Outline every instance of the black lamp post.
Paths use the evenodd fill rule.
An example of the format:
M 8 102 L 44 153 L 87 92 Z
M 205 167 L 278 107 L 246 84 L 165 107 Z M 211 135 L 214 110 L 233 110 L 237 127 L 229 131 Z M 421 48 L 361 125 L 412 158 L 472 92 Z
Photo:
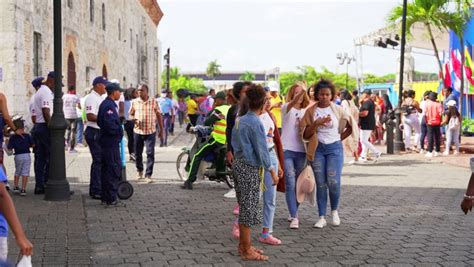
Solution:
M 405 147 L 404 145 L 402 132 L 400 128 L 401 122 L 401 117 L 402 113 L 401 109 L 403 89 L 404 59 L 405 52 L 406 34 L 406 27 L 407 5 L 407 0 L 404 0 L 403 3 L 402 26 L 401 39 L 400 60 L 399 81 L 399 97 L 398 102 L 397 109 L 395 113 L 396 117 L 396 134 L 395 138 L 394 147 L 395 152 L 405 151 Z
M 167 49 L 167 53 L 164 57 L 164 58 L 166 61 L 166 90 L 169 91 L 170 89 L 170 48 Z
M 61 0 L 53 0 L 54 34 L 54 70 L 55 74 L 54 95 L 54 104 L 53 113 L 49 125 L 51 142 L 50 165 L 49 175 L 45 190 L 45 200 L 52 201 L 66 201 L 70 199 L 70 191 L 69 184 L 66 178 L 65 161 L 64 138 L 65 130 L 67 126 L 63 111 L 62 90 L 62 29 Z

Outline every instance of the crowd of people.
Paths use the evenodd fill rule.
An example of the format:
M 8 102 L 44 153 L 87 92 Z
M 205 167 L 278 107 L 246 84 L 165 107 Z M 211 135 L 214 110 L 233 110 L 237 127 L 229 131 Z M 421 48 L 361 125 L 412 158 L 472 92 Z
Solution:
M 235 189 L 227 193 L 225 197 L 238 198 L 233 212 L 235 217 L 232 235 L 240 240 L 239 253 L 245 260 L 267 260 L 262 251 L 251 246 L 250 227 L 261 224 L 262 230 L 258 239 L 262 244 L 281 245 L 281 240 L 273 236 L 273 220 L 276 208 L 276 191 L 284 192 L 288 211 L 289 229 L 299 229 L 298 207 L 305 199 L 305 194 L 312 194 L 318 208 L 315 228 L 325 228 L 328 222 L 337 227 L 341 222 L 338 211 L 340 195 L 341 176 L 345 154 L 351 158 L 349 164 L 377 161 L 382 154 L 375 145 L 386 141 L 385 132 L 394 110 L 387 95 L 372 94 L 371 90 L 358 91 L 338 90 L 332 82 L 323 79 L 308 88 L 305 82 L 298 82 L 290 87 L 286 97 L 280 96 L 278 83 L 270 83 L 265 87 L 249 82 L 236 82 L 230 90 L 216 92 L 213 88 L 205 96 L 180 94 L 175 99 L 171 91 L 164 91 L 155 97 L 151 96 L 149 86 L 142 83 L 136 88 L 122 89 L 118 81 L 99 76 L 93 80 L 91 89 L 82 97 L 78 96 L 74 86 L 69 86 L 63 97 L 63 110 L 67 125 L 65 147 L 69 153 L 76 153 L 76 146 L 88 146 L 91 157 L 89 196 L 100 201 L 107 207 L 126 206 L 117 197 L 117 185 L 121 175 L 121 161 L 119 147 L 124 131 L 128 141 L 129 160 L 135 162 L 138 183 L 153 183 L 153 175 L 156 138 L 160 139 L 160 147 L 168 146 L 168 135 L 174 135 L 175 123 L 189 131 L 194 126 L 201 124 L 212 127 L 211 137 L 199 149 L 190 161 L 186 169 L 190 175 L 181 188 L 192 190 L 201 160 L 209 153 L 226 148 L 226 154 L 219 159 L 231 166 Z M 44 194 L 49 172 L 50 135 L 48 126 L 53 110 L 53 87 L 56 79 L 54 71 L 45 76 L 36 78 L 31 83 L 36 92 L 29 103 L 29 119 L 33 125 L 31 135 L 27 133 L 23 119 L 12 119 L 8 113 L 5 96 L 0 95 L 0 126 L 8 125 L 12 133 L 6 141 L 1 138 L 0 161 L 3 162 L 3 151 L 15 155 L 15 166 L 13 192 L 25 196 L 31 161 L 31 148 L 34 152 L 35 194 Z M 401 127 L 407 150 L 425 153 L 427 157 L 439 156 L 442 133 L 446 138 L 444 155 L 448 155 L 452 142 L 455 146 L 454 154 L 459 153 L 461 116 L 451 88 L 446 88 L 444 102 L 440 103 L 436 92 L 426 92 L 419 103 L 412 89 L 403 94 Z M 6 219 L 0 215 L 0 229 L 6 226 Z M 29 253 L 28 241 L 22 240 L 25 253 Z M 15 234 L 22 238 L 21 228 L 16 227 Z M 2 163 L 1 178 L 7 174 Z M 9 215 L 9 222 L 15 224 L 15 218 Z M 310 175 L 314 183 L 305 183 Z M 143 156 L 144 149 L 147 157 L 145 167 Z M 260 197 L 263 201 L 263 208 L 259 207 Z M 328 197 L 331 211 L 327 212 Z M 6 190 L 9 186 L 2 183 Z
M 280 245 L 283 241 L 273 236 L 273 222 L 276 206 L 276 191 L 285 192 L 290 230 L 299 228 L 298 206 L 304 199 L 304 194 L 311 191 L 311 185 L 304 183 L 305 170 L 309 165 L 314 177 L 314 187 L 318 219 L 313 227 L 320 229 L 326 227 L 328 222 L 337 227 L 341 222 L 338 212 L 342 169 L 344 162 L 344 154 L 353 158 L 349 164 L 377 161 L 382 154 L 375 145 L 385 143 L 387 126 L 392 121 L 394 109 L 387 95 L 373 94 L 371 90 L 357 91 L 339 90 L 330 81 L 322 80 L 308 88 L 304 82 L 298 82 L 290 87 L 286 99 L 279 95 L 277 87 L 264 87 L 248 82 L 238 82 L 229 91 L 218 93 L 214 107 L 209 113 L 204 125 L 213 126 L 213 135 L 193 158 L 188 180 L 183 184 L 182 189 L 193 189 L 192 185 L 196 179 L 196 171 L 202 158 L 218 147 L 227 146 L 226 162 L 231 166 L 235 189 L 224 195 L 230 198 L 237 197 L 237 202 L 232 214 L 236 215 L 232 231 L 233 237 L 239 239 L 239 252 L 244 260 L 267 260 L 262 251 L 251 246 L 250 227 L 261 224 L 262 230 L 258 238 L 259 242 L 272 245 Z M 459 153 L 459 138 L 461 119 L 451 87 L 444 91 L 445 99 L 443 104 L 439 103 L 437 92 L 426 92 L 422 103 L 417 102 L 413 89 L 404 92 L 402 106 L 402 124 L 399 128 L 404 132 L 406 150 L 426 153 L 426 157 L 437 156 L 440 146 L 441 126 L 445 126 L 447 155 L 452 141 L 456 146 L 454 154 Z M 327 211 L 328 197 L 331 210 L 329 217 Z M 428 145 L 427 151 L 422 150 L 426 141 Z M 263 209 L 258 205 L 262 197 Z M 426 130 L 422 133 L 422 124 Z M 191 106 L 198 106 L 191 101 Z M 224 137 L 223 126 L 226 133 Z

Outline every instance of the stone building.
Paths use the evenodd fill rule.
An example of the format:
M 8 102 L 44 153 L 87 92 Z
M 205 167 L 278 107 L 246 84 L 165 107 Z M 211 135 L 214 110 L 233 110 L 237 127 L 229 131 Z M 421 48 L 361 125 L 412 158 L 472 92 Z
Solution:
M 89 88 L 94 77 L 100 75 L 119 80 L 124 87 L 134 86 L 141 82 L 147 82 L 154 91 L 159 89 L 161 68 L 161 59 L 157 28 L 163 14 L 156 0 L 63 0 L 62 5 L 63 45 L 63 82 L 65 86 L 75 85 L 79 95 L 83 95 L 85 90 Z M 0 0 L 0 91 L 5 93 L 9 102 L 10 113 L 26 113 L 27 103 L 34 91 L 30 84 L 33 77 L 44 76 L 54 68 L 53 55 L 53 0 Z

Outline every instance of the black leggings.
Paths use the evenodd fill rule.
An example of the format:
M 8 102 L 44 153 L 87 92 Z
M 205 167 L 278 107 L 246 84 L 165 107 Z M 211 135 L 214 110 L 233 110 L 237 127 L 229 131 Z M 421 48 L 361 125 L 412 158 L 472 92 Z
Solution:
M 134 154 L 134 136 L 133 131 L 134 125 L 134 121 L 130 120 L 127 120 L 125 126 L 125 130 L 127 135 L 128 145 L 128 150 L 130 155 Z
M 190 124 L 189 122 L 186 129 L 188 132 L 190 128 L 194 126 L 196 126 L 197 121 L 198 117 L 198 115 L 196 114 L 188 114 L 188 117 L 190 121 Z
M 436 152 L 440 152 L 441 138 L 440 125 L 427 125 L 428 135 L 428 152 L 433 152 L 433 143 L 435 143 L 436 147 Z

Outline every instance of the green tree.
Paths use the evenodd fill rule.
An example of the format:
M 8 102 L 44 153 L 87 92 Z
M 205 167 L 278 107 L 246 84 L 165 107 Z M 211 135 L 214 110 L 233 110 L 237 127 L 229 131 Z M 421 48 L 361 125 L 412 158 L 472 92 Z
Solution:
M 286 72 L 280 74 L 280 93 L 283 95 L 287 95 L 289 88 L 295 83 L 299 81 L 304 81 L 304 77 L 303 74 L 296 72 Z
M 239 77 L 239 80 L 245 81 L 249 81 L 252 82 L 256 80 L 256 75 L 251 72 L 247 71 Z
M 214 60 L 209 63 L 207 68 L 206 73 L 208 77 L 214 80 L 215 78 L 221 74 L 220 71 L 220 67 L 221 67 L 217 62 L 217 60 Z
M 180 89 L 186 89 L 192 92 L 199 93 L 203 93 L 207 91 L 207 89 L 204 84 L 202 79 L 194 78 L 190 78 L 186 76 L 180 75 L 178 66 L 170 69 L 170 89 L 173 93 Z M 162 73 L 162 86 L 165 87 L 166 75 L 166 69 Z
M 411 28 L 416 23 L 420 23 L 424 25 L 428 34 L 431 43 L 433 47 L 435 56 L 438 63 L 440 73 L 443 73 L 443 69 L 436 42 L 435 41 L 433 33 L 433 29 L 436 28 L 440 30 L 458 29 L 463 27 L 464 21 L 459 13 L 451 11 L 449 5 L 450 0 L 415 0 L 407 4 L 407 11 L 406 24 L 407 34 L 411 36 Z M 393 26 L 401 25 L 403 10 L 403 5 L 399 5 L 390 12 L 387 18 L 388 23 Z
M 369 74 L 364 74 L 364 83 L 394 83 L 395 81 L 395 74 L 389 74 L 382 76 L 377 76 L 373 74 L 371 74 L 367 73 Z

